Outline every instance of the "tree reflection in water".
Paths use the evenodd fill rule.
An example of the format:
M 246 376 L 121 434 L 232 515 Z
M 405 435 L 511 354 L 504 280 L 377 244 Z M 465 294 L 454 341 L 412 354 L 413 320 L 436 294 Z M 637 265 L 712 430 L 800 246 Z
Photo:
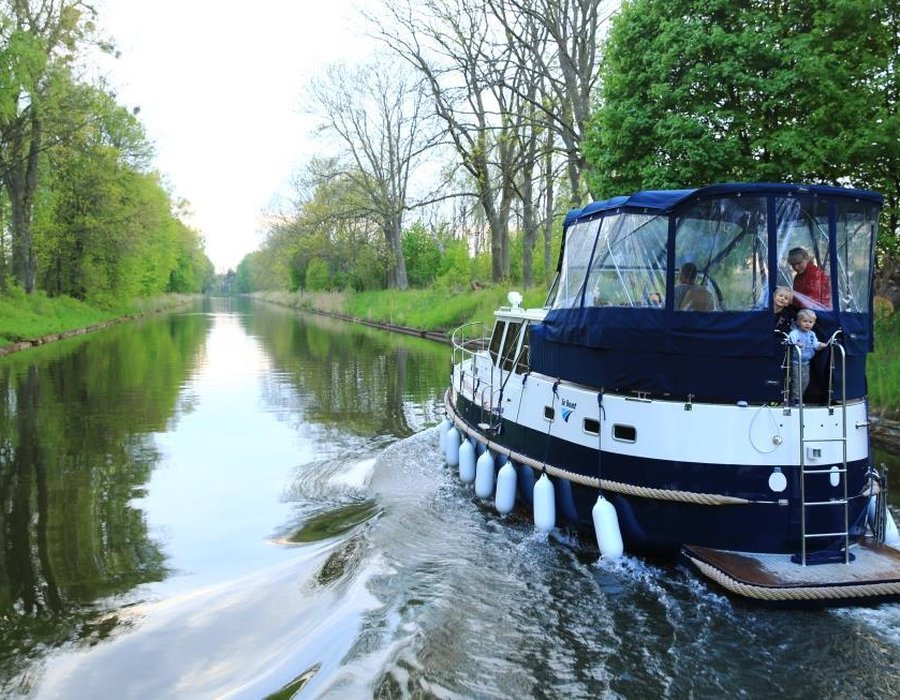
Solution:
M 189 373 L 206 335 L 209 319 L 199 314 L 128 324 L 3 358 L 0 362 L 0 615 L 0 689 L 7 690 L 7 684 L 47 647 L 75 639 L 90 645 L 114 632 L 118 617 L 99 602 L 165 576 L 163 553 L 149 537 L 142 512 L 129 502 L 141 495 L 158 456 L 150 433 L 163 429 L 175 411 L 179 385 Z

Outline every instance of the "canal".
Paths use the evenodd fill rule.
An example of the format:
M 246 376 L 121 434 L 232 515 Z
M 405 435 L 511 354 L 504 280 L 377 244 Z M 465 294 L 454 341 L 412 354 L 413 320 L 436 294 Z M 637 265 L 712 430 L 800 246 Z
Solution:
M 629 556 L 617 563 L 598 563 L 592 545 L 560 533 L 541 538 L 520 514 L 501 518 L 442 466 L 435 429 L 450 365 L 447 346 L 243 301 L 212 300 L 189 312 L 153 317 L 0 358 L 0 696 L 48 698 L 587 697 L 895 697 L 900 677 L 900 604 L 843 610 L 779 611 L 752 608 L 729 600 L 672 563 Z M 900 475 L 900 459 L 882 452 L 878 457 Z

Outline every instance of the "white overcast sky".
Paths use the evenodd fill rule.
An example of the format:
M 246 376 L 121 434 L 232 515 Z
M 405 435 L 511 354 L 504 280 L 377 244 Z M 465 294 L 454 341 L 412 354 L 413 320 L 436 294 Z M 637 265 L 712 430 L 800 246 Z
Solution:
M 156 148 L 156 165 L 177 198 L 188 199 L 193 216 L 187 223 L 204 235 L 207 254 L 220 273 L 234 267 L 262 241 L 264 211 L 279 207 L 279 197 L 289 196 L 289 178 L 314 151 L 309 135 L 314 122 L 304 113 L 300 95 L 309 79 L 330 62 L 363 60 L 374 44 L 363 35 L 363 21 L 358 14 L 359 0 L 256 0 L 252 3 L 215 2 L 211 0 L 102 0 L 98 5 L 100 28 L 115 39 L 122 55 L 105 70 L 122 106 L 140 107 L 139 117 Z

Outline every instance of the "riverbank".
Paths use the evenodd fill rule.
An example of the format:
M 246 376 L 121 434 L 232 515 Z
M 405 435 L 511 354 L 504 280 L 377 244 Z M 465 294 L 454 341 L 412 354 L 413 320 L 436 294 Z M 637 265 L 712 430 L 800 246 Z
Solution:
M 256 299 L 290 308 L 327 315 L 348 321 L 447 343 L 452 330 L 463 323 L 480 322 L 490 325 L 494 308 L 506 302 L 507 289 L 494 287 L 456 293 L 448 290 L 421 290 L 350 293 L 259 292 L 252 295 Z M 199 299 L 198 295 L 168 295 L 139 301 L 114 309 L 98 309 L 73 299 L 14 294 L 0 296 L 0 356 L 100 329 L 112 324 L 182 307 Z M 870 407 L 873 439 L 892 451 L 900 452 L 900 313 L 876 320 L 876 351 L 870 356 L 868 366 Z M 523 305 L 533 307 L 542 305 L 544 298 L 543 290 L 530 290 L 524 293 Z
M 15 290 L 11 293 L 0 295 L 0 356 L 42 345 L 65 338 L 80 335 L 150 314 L 168 311 L 185 306 L 199 299 L 201 295 L 165 295 L 149 299 L 143 299 L 114 308 L 98 308 L 68 297 L 48 297 L 40 292 L 30 296 Z

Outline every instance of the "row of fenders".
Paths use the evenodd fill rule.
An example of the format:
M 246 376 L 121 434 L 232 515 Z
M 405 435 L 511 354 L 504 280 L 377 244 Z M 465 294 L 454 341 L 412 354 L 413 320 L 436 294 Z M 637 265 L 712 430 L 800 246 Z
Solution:
M 494 498 L 494 507 L 502 516 L 511 512 L 515 505 L 518 486 L 518 474 L 515 465 L 504 455 L 495 456 L 484 444 L 462 436 L 460 431 L 446 416 L 439 426 L 439 444 L 448 466 L 458 470 L 460 480 L 466 484 L 474 483 L 475 494 L 481 499 Z M 615 507 L 598 492 L 598 498 L 592 509 L 592 517 L 597 544 L 602 557 L 612 559 L 620 558 L 624 552 L 624 547 Z M 556 502 L 554 485 L 547 475 L 543 473 L 532 486 L 531 501 L 535 526 L 538 531 L 549 534 L 556 526 Z

